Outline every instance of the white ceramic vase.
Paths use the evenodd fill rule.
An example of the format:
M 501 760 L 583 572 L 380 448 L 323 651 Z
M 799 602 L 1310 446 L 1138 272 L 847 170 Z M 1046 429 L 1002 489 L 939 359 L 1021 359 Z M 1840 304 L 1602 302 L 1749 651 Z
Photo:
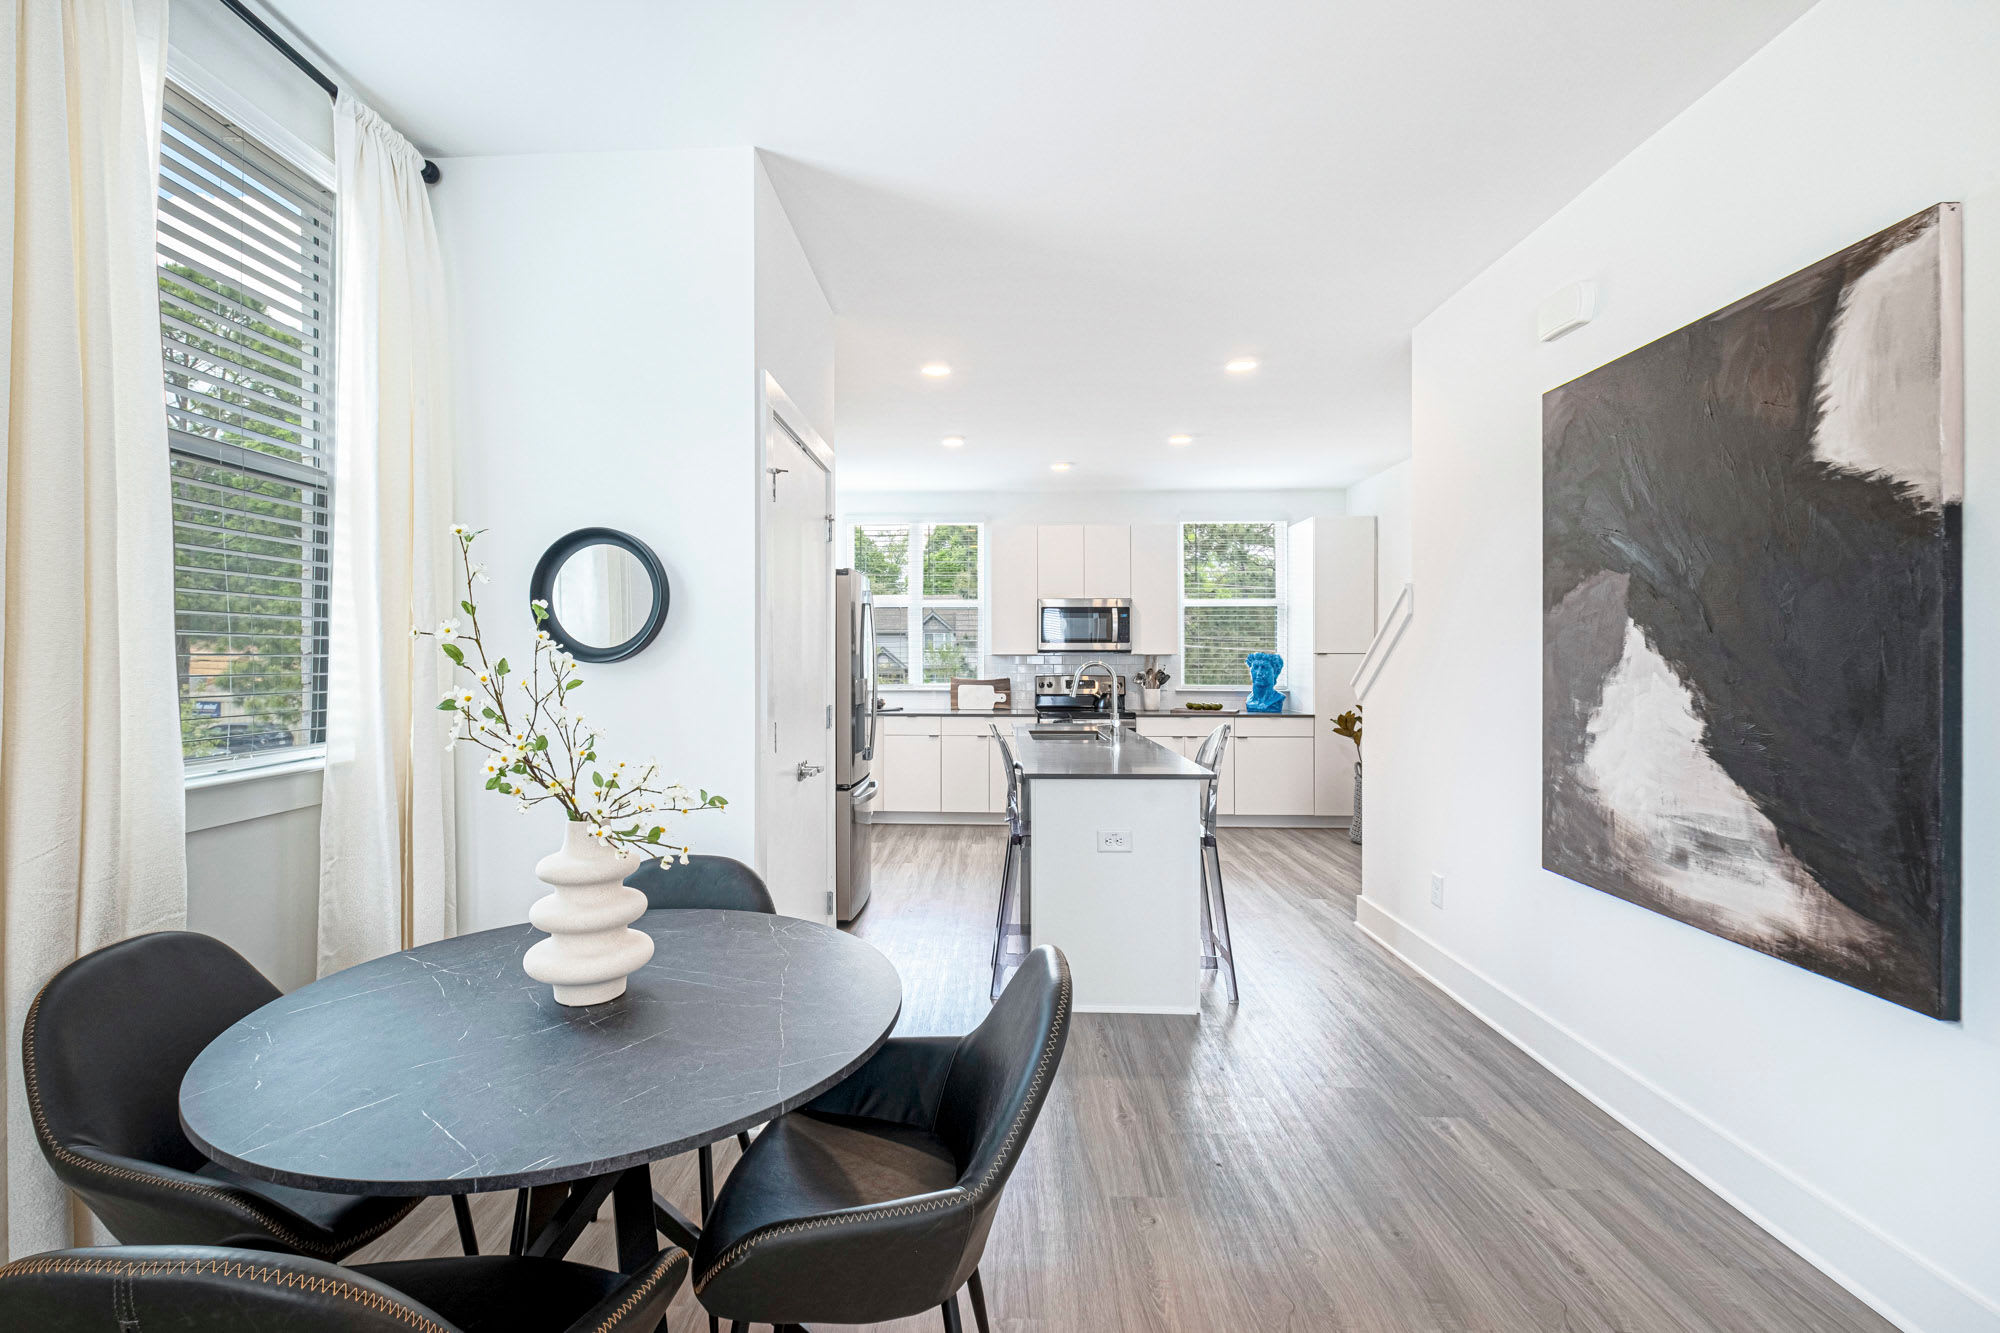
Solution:
M 570 821 L 562 849 L 538 861 L 535 874 L 554 890 L 534 903 L 528 916 L 532 925 L 551 936 L 531 946 L 522 962 L 528 976 L 552 986 L 558 1004 L 581 1007 L 610 1001 L 625 992 L 628 975 L 644 965 L 655 951 L 652 937 L 629 927 L 648 907 L 644 893 L 621 882 L 639 863 L 591 837 L 589 822 Z
M 1142 693 L 1143 709 L 1154 712 L 1161 710 L 1162 691 L 1160 688 L 1142 687 Z

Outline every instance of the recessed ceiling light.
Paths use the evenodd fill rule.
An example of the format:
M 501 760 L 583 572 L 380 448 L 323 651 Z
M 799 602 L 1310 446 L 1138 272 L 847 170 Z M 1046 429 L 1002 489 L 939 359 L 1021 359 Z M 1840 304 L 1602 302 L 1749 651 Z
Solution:
M 1190 445 L 1193 441 L 1193 436 L 1186 434 L 1176 434 L 1168 437 L 1167 441 L 1170 445 L 1177 446 L 1185 446 Z
M 962 447 L 965 443 L 965 437 L 957 435 L 951 435 L 943 438 L 941 442 L 944 447 L 956 449 Z
M 1059 461 L 1051 464 L 1051 470 L 1061 472 L 1065 472 L 1072 469 L 1073 463 L 1066 461 Z
M 1259 364 L 1258 360 L 1253 357 L 1239 357 L 1226 362 L 1224 368 L 1227 373 L 1236 374 L 1244 374 L 1256 370 Z
M 920 372 L 927 377 L 936 378 L 948 377 L 952 372 L 951 365 L 941 362 L 934 362 L 923 365 Z

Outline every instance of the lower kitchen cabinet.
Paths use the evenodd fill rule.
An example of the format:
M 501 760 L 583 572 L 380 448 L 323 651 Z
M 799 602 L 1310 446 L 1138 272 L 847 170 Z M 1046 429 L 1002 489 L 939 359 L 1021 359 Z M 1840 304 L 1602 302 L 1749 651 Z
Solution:
M 989 805 L 991 766 L 989 754 L 992 746 L 989 734 L 945 734 L 941 739 L 941 810 L 954 813 L 985 812 Z
M 1232 743 L 1235 750 L 1235 813 L 1239 815 L 1288 816 L 1313 814 L 1315 797 L 1314 737 L 1255 735 L 1239 736 Z
M 921 719 L 885 719 L 877 742 L 886 772 L 878 779 L 882 786 L 881 810 L 892 812 L 935 813 L 943 810 L 941 753 L 943 740 L 934 718 L 926 728 L 909 725 Z

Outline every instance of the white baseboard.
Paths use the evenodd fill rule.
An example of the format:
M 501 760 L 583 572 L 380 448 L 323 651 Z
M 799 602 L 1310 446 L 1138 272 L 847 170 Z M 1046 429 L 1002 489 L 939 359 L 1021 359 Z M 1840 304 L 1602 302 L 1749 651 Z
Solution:
M 1916 1333 L 2000 1333 L 2000 1304 L 1921 1255 L 1738 1136 L 1568 1028 L 1364 895 L 1357 902 L 1356 925 L 1500 1034 L 1783 1243 L 1900 1328 Z

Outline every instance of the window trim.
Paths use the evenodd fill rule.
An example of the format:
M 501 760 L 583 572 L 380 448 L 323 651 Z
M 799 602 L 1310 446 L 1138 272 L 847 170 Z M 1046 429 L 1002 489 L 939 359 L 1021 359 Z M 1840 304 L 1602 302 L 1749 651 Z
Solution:
M 1286 660 L 1280 681 L 1290 676 L 1292 666 L 1289 647 L 1290 605 L 1287 596 L 1289 579 L 1287 534 L 1291 521 L 1281 518 L 1185 518 L 1177 520 L 1176 562 L 1177 640 L 1182 681 L 1175 689 L 1180 693 L 1249 694 L 1249 684 L 1197 684 L 1189 682 L 1186 611 L 1190 607 L 1216 606 L 1273 607 L 1276 611 L 1276 643 L 1273 650 Z M 1186 556 L 1185 527 L 1210 524 L 1267 525 L 1274 527 L 1276 596 L 1270 598 L 1189 598 L 1186 594 Z
M 326 193 L 329 246 L 326 286 L 328 309 L 317 391 L 327 424 L 318 468 L 180 432 L 168 421 L 168 460 L 185 457 L 270 480 L 317 487 L 330 515 L 335 484 L 337 306 L 339 277 L 335 268 L 339 206 L 333 161 L 178 49 L 169 46 L 163 99 L 172 95 L 242 136 L 256 152 Z M 308 693 L 306 711 L 308 725 L 320 738 L 283 749 L 182 761 L 183 790 L 190 792 L 232 785 L 256 778 L 282 778 L 302 772 L 321 772 L 326 764 L 327 701 Z M 324 604 L 330 642 L 331 532 L 328 528 L 327 588 L 315 599 Z M 329 641 L 316 666 L 323 686 L 331 657 Z M 156 182 L 163 167 L 164 141 L 152 164 Z M 176 660 L 177 711 L 182 696 Z M 162 226 L 156 200 L 154 228 Z M 172 471 L 163 481 L 172 486 Z
M 906 635 L 910 641 L 920 641 L 923 608 L 972 609 L 977 613 L 979 644 L 977 670 L 984 670 L 989 651 L 990 582 L 988 537 L 989 525 L 983 519 L 959 517 L 911 517 L 904 515 L 848 515 L 841 518 L 848 567 L 854 567 L 853 541 L 856 528 L 902 526 L 912 530 L 906 553 L 905 582 L 911 592 L 886 595 L 870 591 L 875 607 L 902 607 L 915 614 L 907 623 Z M 938 526 L 964 526 L 976 529 L 978 536 L 977 576 L 980 596 L 976 599 L 926 597 L 922 593 L 922 530 Z M 878 693 L 948 691 L 951 683 L 919 680 L 896 684 L 877 681 Z M 911 651 L 912 658 L 917 660 L 920 649 Z

